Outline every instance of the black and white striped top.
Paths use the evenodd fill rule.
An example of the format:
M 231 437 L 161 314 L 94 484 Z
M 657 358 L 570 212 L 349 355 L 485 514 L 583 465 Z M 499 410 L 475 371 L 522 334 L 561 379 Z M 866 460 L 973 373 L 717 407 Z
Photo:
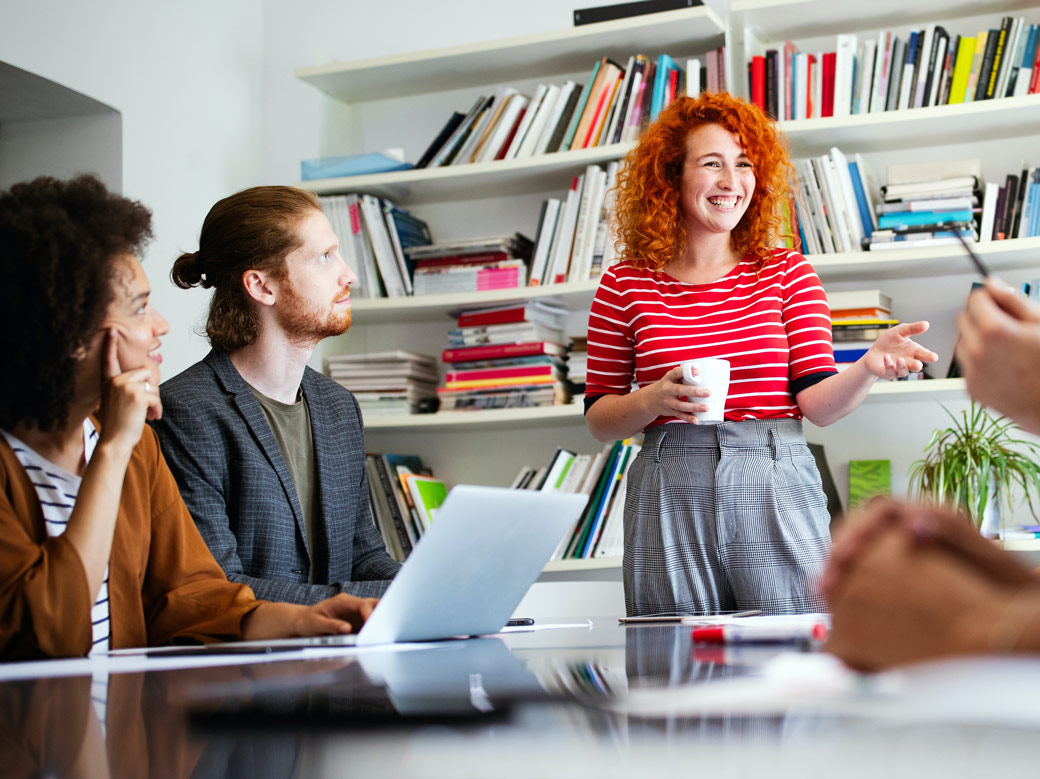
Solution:
M 27 473 L 35 488 L 41 507 L 48 535 L 52 537 L 60 536 L 65 531 L 77 497 L 81 482 L 81 478 L 70 473 L 43 458 L 28 446 L 6 431 L 2 431 L 20 463 Z M 93 629 L 93 645 L 90 653 L 109 650 L 110 622 L 108 589 L 109 571 L 106 565 L 104 578 L 91 613 Z M 91 420 L 84 420 L 84 458 L 89 462 L 98 440 L 98 433 Z

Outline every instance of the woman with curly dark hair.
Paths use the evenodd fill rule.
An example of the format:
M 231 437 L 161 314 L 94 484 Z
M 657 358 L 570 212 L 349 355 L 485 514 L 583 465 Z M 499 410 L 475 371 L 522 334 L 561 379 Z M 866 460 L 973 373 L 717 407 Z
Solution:
M 6 361 L 0 376 L 0 660 L 82 655 L 111 648 L 166 644 L 178 639 L 208 640 L 344 633 L 360 627 L 376 601 L 341 594 L 310 607 L 257 601 L 248 586 L 229 583 L 196 530 L 146 419 L 161 417 L 159 392 L 160 339 L 169 326 L 149 303 L 149 285 L 136 256 L 151 233 L 151 214 L 143 205 L 108 192 L 97 178 L 82 176 L 66 182 L 43 177 L 0 192 L 0 286 L 9 293 L 0 311 L 0 350 Z
M 779 249 L 779 205 L 787 196 L 791 170 L 785 145 L 773 121 L 747 102 L 722 93 L 679 99 L 662 112 L 627 157 L 618 182 L 617 217 L 620 262 L 604 273 L 589 316 L 586 420 L 591 433 L 605 442 L 645 432 L 643 448 L 628 472 L 623 571 L 627 612 L 631 615 L 757 608 L 772 614 L 822 611 L 825 605 L 814 584 L 829 553 L 829 517 L 818 471 L 802 434 L 802 416 L 821 426 L 833 423 L 857 407 L 877 378 L 896 379 L 938 358 L 910 338 L 928 329 L 925 322 L 899 325 L 886 332 L 859 362 L 839 374 L 834 365 L 827 298 L 809 262 L 795 250 Z M 723 422 L 699 425 L 694 413 L 707 411 L 708 389 L 683 384 L 682 361 L 720 357 L 730 362 L 731 376 Z

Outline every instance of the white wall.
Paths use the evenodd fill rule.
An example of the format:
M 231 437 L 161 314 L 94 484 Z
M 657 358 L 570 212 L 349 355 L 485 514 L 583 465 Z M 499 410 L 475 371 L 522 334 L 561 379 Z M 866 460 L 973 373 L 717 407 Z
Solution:
M 147 251 L 144 266 L 152 283 L 154 304 L 171 323 L 171 332 L 164 340 L 164 376 L 171 376 L 206 354 L 206 342 L 192 334 L 207 301 L 205 293 L 177 290 L 168 279 L 169 268 L 180 251 L 194 249 L 204 214 L 215 201 L 235 190 L 261 182 L 262 8 L 250 0 L 179 0 L 176 4 L 114 0 L 85 3 L 74 0 L 39 0 L 33 3 L 6 2 L 0 27 L 0 60 L 43 76 L 118 109 L 123 116 L 123 192 L 153 209 L 156 238 Z
M 120 191 L 122 187 L 122 173 L 121 142 L 122 120 L 117 112 L 101 114 L 6 123 L 0 126 L 0 187 L 6 188 L 15 183 L 41 175 L 65 178 L 85 169 L 93 170 L 110 187 Z

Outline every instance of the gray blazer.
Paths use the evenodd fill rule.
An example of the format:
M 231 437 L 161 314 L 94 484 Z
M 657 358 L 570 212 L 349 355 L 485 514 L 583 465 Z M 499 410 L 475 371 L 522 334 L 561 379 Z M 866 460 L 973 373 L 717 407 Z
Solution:
M 388 554 L 373 521 L 369 501 L 362 422 L 358 403 L 347 389 L 307 367 L 301 385 L 310 413 L 320 509 L 316 534 L 319 548 L 309 550 L 296 490 L 280 449 L 259 403 L 226 354 L 213 349 L 203 360 L 160 386 L 164 416 L 154 423 L 164 455 L 178 483 L 182 495 L 205 541 L 230 581 L 248 584 L 260 599 L 310 604 L 344 591 L 361 596 L 380 596 L 400 567 Z

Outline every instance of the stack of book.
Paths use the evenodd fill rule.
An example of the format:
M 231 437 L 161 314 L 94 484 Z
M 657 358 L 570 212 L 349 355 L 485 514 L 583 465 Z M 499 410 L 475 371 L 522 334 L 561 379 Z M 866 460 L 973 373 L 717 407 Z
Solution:
M 442 360 L 447 363 L 444 386 L 437 389 L 441 411 L 453 411 L 542 406 L 569 402 L 570 394 L 566 379 L 566 357 L 568 340 L 564 328 L 569 312 L 565 309 L 539 300 L 511 305 L 463 311 L 457 314 L 457 327 L 449 333 L 449 346 L 442 352 Z
M 1022 169 L 1021 174 L 1007 174 L 1004 187 L 992 181 L 985 184 L 979 241 L 1000 240 L 1040 236 L 1040 168 L 1035 167 Z
M 358 280 L 352 287 L 352 295 L 362 298 L 399 297 L 413 294 L 411 275 L 405 250 L 430 244 L 432 240 L 427 223 L 389 200 L 368 195 L 348 194 L 320 198 L 323 209 L 335 234 L 339 237 L 341 253 L 347 263 L 356 273 Z
M 604 169 L 596 165 L 589 165 L 583 174 L 573 178 L 565 199 L 549 198 L 542 203 L 533 256 L 529 285 L 533 286 L 598 278 L 602 272 L 617 260 L 613 228 L 613 216 L 618 162 L 612 161 Z
M 493 95 L 479 95 L 467 112 L 455 111 L 423 153 L 415 167 L 422 168 L 516 159 L 551 153 L 602 146 L 635 140 L 642 128 L 679 95 L 725 90 L 724 51 L 722 47 L 707 56 L 705 69 L 698 60 L 688 60 L 686 70 L 665 53 L 653 59 L 641 54 L 630 56 L 625 65 L 606 56 L 596 62 L 583 86 L 570 79 L 562 84 L 539 84 L 531 95 L 525 95 L 512 86 L 499 87 Z M 687 78 L 687 69 L 692 71 L 693 77 Z
M 571 532 L 566 534 L 550 559 L 585 559 L 595 557 L 620 557 L 623 553 L 623 516 L 628 468 L 640 450 L 641 446 L 628 439 L 606 445 L 600 452 L 593 454 L 577 454 L 564 448 L 557 448 L 548 464 L 540 468 L 523 467 L 513 482 L 513 488 L 549 490 L 584 494 L 589 496 L 586 506 Z
M 567 359 L 567 378 L 570 385 L 571 394 L 575 397 L 584 394 L 587 377 L 587 367 L 588 363 L 587 350 L 587 337 L 573 337 Z
M 809 254 L 852 252 L 863 251 L 863 241 L 871 239 L 878 226 L 875 210 L 879 189 L 865 160 L 858 154 L 848 157 L 834 146 L 827 155 L 794 161 L 798 185 L 793 197 L 795 214 L 797 233 L 804 251 Z
M 398 350 L 354 355 L 337 355 L 327 358 L 326 372 L 328 376 L 350 390 L 358 402 L 364 417 L 379 415 L 417 413 L 427 406 L 432 406 L 432 399 L 436 397 L 438 377 L 437 363 L 435 357 Z
M 892 299 L 879 289 L 869 290 L 857 290 L 827 293 L 828 304 L 831 310 L 834 357 L 837 369 L 842 370 L 858 360 L 869 350 L 878 336 L 886 329 L 898 324 L 898 320 L 892 318 Z
M 368 453 L 365 458 L 373 518 L 391 556 L 400 563 L 405 560 L 435 518 L 436 512 L 447 496 L 448 488 L 444 482 L 435 478 L 417 455 L 383 454 Z
M 1021 293 L 1024 297 L 1036 302 L 1040 302 L 1040 278 L 1036 278 L 1023 283 L 1021 287 Z
M 890 111 L 1030 94 L 1040 91 L 1040 25 L 1026 23 L 1024 18 L 1005 16 L 996 28 L 979 31 L 976 36 L 951 35 L 943 26 L 935 23 L 909 33 L 906 40 L 886 29 L 862 41 L 854 34 L 838 35 L 834 51 L 803 53 L 791 41 L 753 56 L 747 65 L 749 92 L 754 103 L 777 119 L 790 120 Z
M 407 249 L 405 253 L 414 268 L 413 286 L 415 295 L 511 289 L 526 286 L 533 247 L 531 240 L 518 233 L 510 235 L 494 236 L 419 246 Z
M 869 250 L 952 244 L 959 243 L 958 235 L 970 240 L 978 240 L 976 216 L 979 212 L 981 165 L 978 159 L 961 161 L 896 165 L 887 167 L 887 184 L 880 189 L 883 202 L 877 204 L 878 228 L 868 239 Z

